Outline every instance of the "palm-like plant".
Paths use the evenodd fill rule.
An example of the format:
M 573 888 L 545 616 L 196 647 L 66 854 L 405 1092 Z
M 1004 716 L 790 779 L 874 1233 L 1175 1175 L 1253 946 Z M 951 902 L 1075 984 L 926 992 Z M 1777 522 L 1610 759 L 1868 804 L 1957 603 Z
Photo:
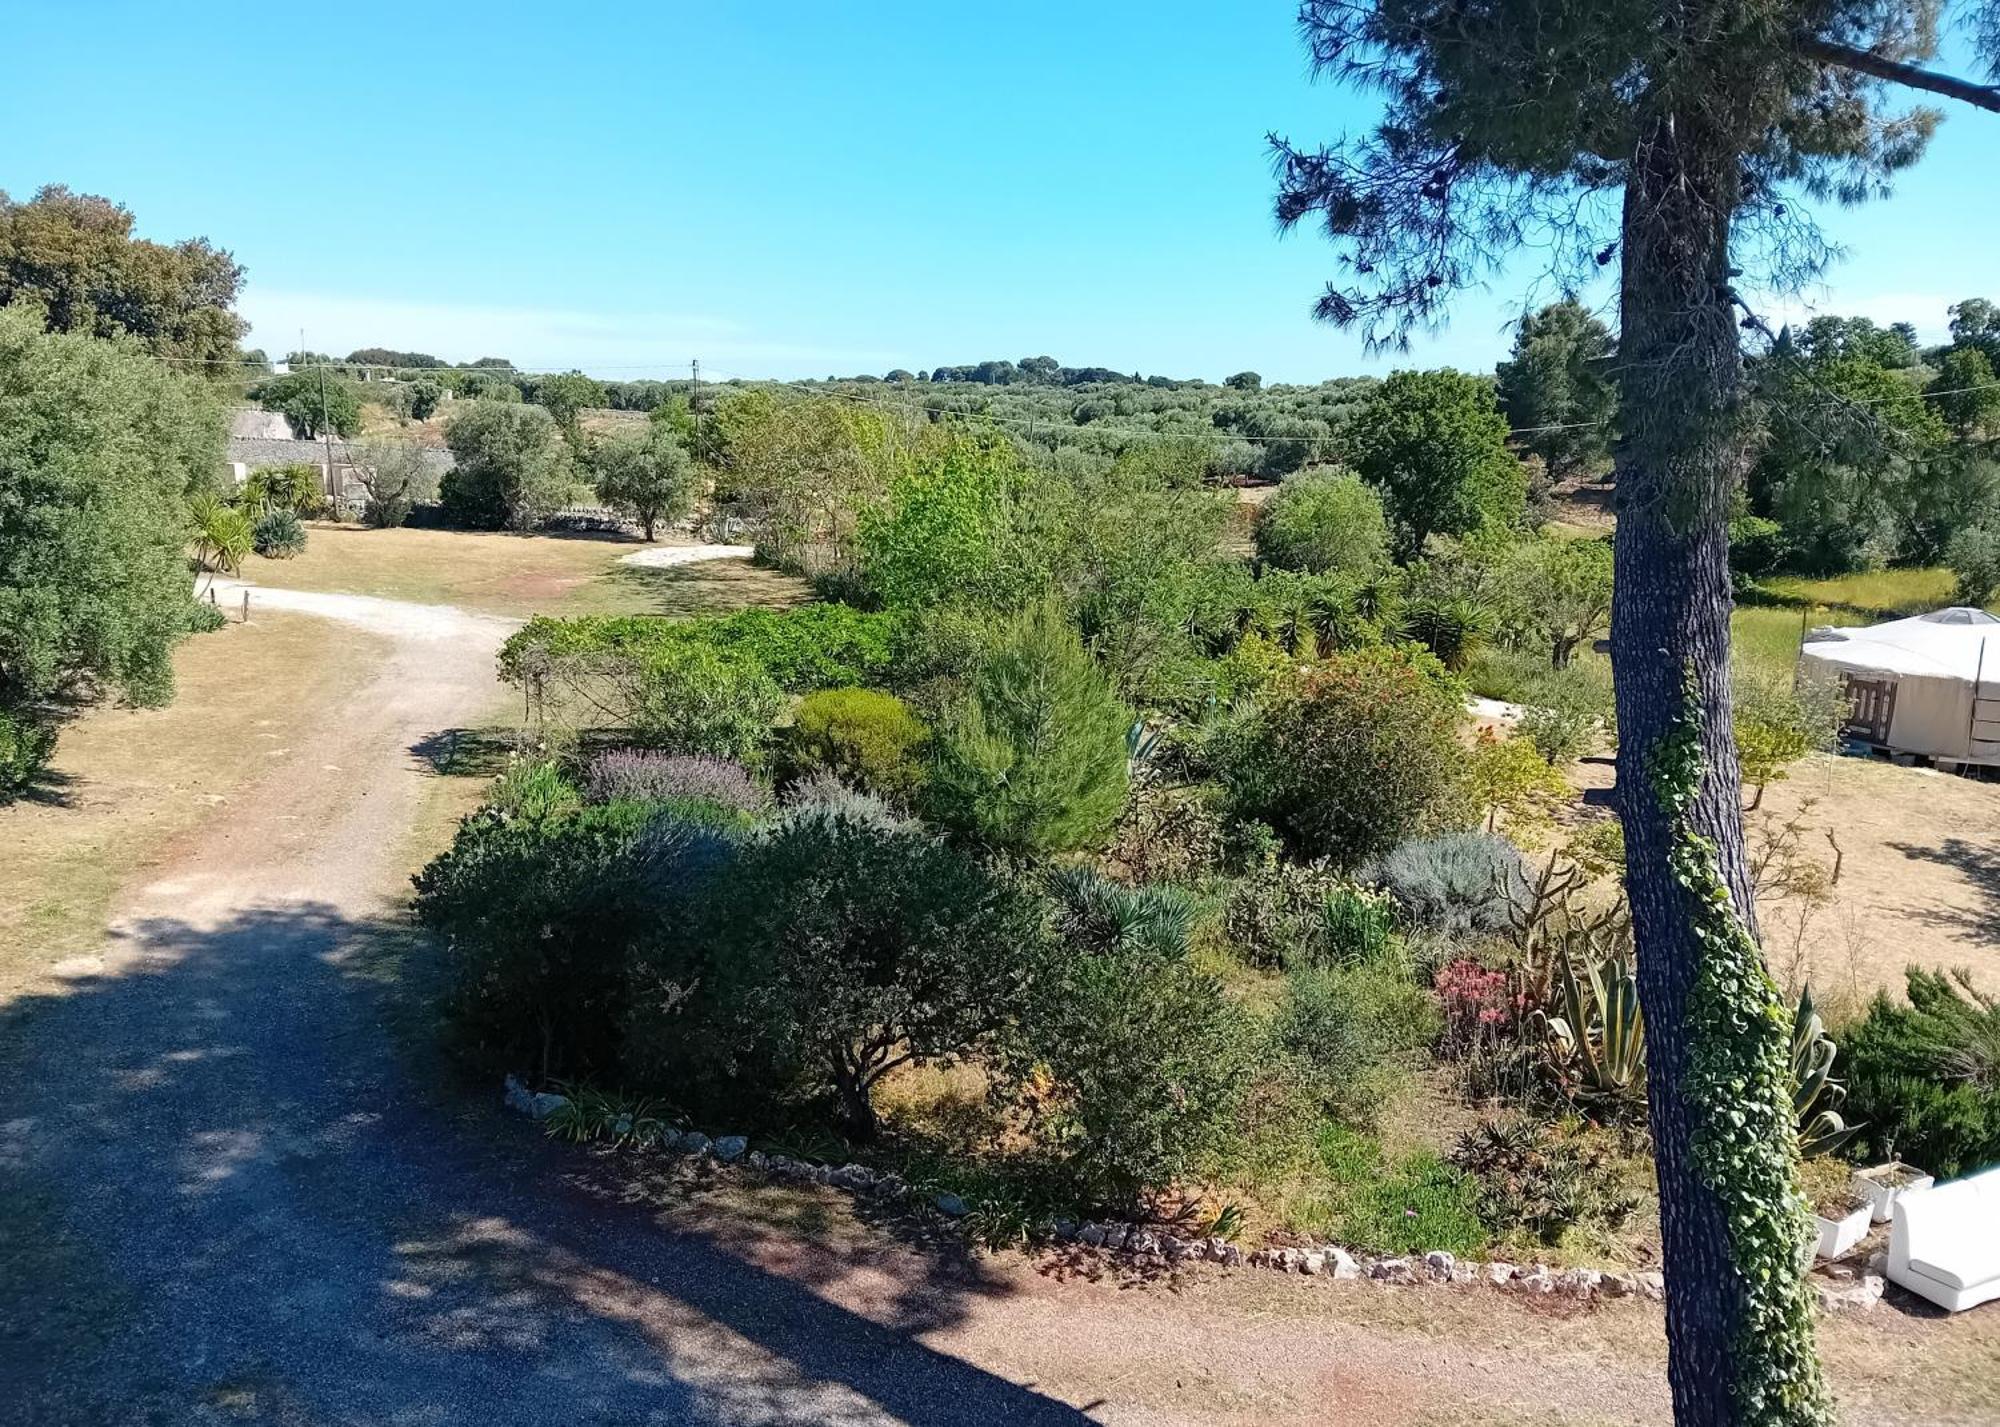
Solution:
M 205 493 L 190 503 L 189 511 L 194 525 L 196 562 L 199 568 L 237 573 L 245 556 L 251 551 L 254 539 L 254 528 L 248 514 L 221 501 L 211 494 Z

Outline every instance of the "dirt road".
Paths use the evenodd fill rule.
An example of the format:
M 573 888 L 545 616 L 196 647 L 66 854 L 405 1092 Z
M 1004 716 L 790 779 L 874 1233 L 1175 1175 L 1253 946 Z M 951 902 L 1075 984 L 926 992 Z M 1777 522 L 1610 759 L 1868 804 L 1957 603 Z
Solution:
M 1363 1286 L 1209 1277 L 1166 1290 L 894 1241 L 847 1221 L 839 1203 L 783 1191 L 671 1190 L 540 1138 L 496 1101 L 413 1067 L 423 1055 L 398 1044 L 392 962 L 379 955 L 404 893 L 407 833 L 427 796 L 422 746 L 493 705 L 493 653 L 508 624 L 449 610 L 303 593 L 258 595 L 257 606 L 360 621 L 393 636 L 392 651 L 363 695 L 337 711 L 163 874 L 131 892 L 100 955 L 71 963 L 0 1018 L 0 1420 L 25 1427 L 252 1423 L 315 1427 L 703 1424 L 1379 1423 L 1660 1421 L 1658 1311 L 1636 1304 L 1562 1323 L 1492 1295 L 1409 1295 Z

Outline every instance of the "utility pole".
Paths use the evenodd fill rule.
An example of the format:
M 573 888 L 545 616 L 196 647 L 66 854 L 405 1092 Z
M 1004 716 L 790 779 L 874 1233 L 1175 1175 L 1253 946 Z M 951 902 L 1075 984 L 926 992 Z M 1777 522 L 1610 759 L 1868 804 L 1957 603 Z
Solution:
M 326 464 L 325 488 L 329 502 L 337 513 L 339 505 L 339 493 L 333 450 L 332 433 L 328 416 L 328 403 L 326 385 L 326 363 L 316 363 L 319 373 L 319 389 L 321 412 L 321 427 L 325 450 Z M 303 350 L 303 331 L 301 345 Z
M 690 412 L 694 430 L 694 456 L 700 460 L 702 453 L 702 430 L 700 408 L 700 370 L 698 358 L 691 361 L 692 381 L 690 400 Z

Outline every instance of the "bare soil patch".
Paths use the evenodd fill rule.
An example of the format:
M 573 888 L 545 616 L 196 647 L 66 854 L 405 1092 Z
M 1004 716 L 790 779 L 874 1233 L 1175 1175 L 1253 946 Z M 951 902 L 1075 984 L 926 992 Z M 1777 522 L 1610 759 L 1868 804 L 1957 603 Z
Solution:
M 1879 987 L 1900 990 L 1906 966 L 1965 967 L 1987 990 L 2000 991 L 2000 784 L 1860 758 L 1814 755 L 1793 766 L 1787 779 L 1769 786 L 1760 809 L 1745 816 L 1753 845 L 1770 830 L 1798 819 L 1800 851 L 1831 871 L 1837 842 L 1840 876 L 1821 906 L 1781 895 L 1760 905 L 1767 958 L 1779 976 L 1809 977 L 1817 994 L 1840 1010 L 1865 1000 Z M 1586 760 L 1571 777 L 1586 793 L 1611 787 L 1609 760 Z

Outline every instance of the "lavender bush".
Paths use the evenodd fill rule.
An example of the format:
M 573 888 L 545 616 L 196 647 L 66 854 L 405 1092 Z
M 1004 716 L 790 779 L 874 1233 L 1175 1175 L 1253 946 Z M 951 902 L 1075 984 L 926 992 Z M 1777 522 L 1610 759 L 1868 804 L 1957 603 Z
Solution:
M 654 801 L 697 798 L 752 815 L 769 809 L 770 797 L 742 765 L 730 760 L 706 755 L 671 755 L 641 750 L 614 750 L 594 757 L 585 777 L 586 794 L 594 804 L 619 800 Z

